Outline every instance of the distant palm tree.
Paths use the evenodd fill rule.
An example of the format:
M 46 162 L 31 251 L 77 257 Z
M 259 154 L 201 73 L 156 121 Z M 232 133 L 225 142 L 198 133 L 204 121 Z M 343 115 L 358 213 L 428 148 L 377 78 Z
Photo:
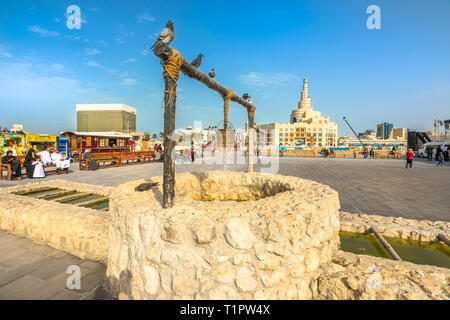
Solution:
M 157 138 L 157 134 L 155 133 L 153 133 L 151 137 L 152 137 L 153 141 L 154 140 Z
M 160 132 L 159 135 L 160 138 L 164 138 L 164 132 Z

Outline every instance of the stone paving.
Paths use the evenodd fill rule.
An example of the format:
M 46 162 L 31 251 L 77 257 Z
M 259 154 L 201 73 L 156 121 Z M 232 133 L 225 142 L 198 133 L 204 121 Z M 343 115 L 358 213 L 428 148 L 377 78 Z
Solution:
M 38 244 L 28 239 L 0 231 L 0 300 L 26 300 L 31 299 L 60 300 L 79 300 L 108 299 L 109 295 L 103 287 L 105 272 L 105 265 L 97 262 L 85 260 L 47 246 Z M 81 276 L 81 288 L 72 290 L 66 289 L 66 282 L 70 274 L 66 273 L 67 268 L 72 265 L 80 266 Z
M 303 158 L 280 158 L 279 173 L 314 180 L 328 185 L 338 191 L 342 210 L 353 213 L 363 213 L 387 216 L 396 216 L 406 218 L 450 221 L 450 166 L 447 162 L 444 167 L 437 168 L 435 162 L 429 162 L 425 160 L 415 160 L 412 169 L 405 169 L 405 162 L 401 160 L 367 159 L 326 159 L 301 157 Z M 78 171 L 75 165 L 71 165 L 74 171 L 69 174 L 55 175 L 49 175 L 46 179 L 63 179 L 71 181 L 108 186 L 117 186 L 122 183 L 133 180 L 162 175 L 163 163 L 151 163 L 147 164 L 119 167 L 112 167 L 95 171 Z M 223 170 L 223 165 L 204 165 L 182 164 L 176 166 L 177 172 Z M 20 182 L 1 180 L 0 187 L 15 185 L 21 183 L 29 183 L 28 178 Z M 242 171 L 247 169 L 245 165 L 228 165 L 228 170 Z M 255 171 L 259 171 L 259 166 L 255 166 Z
M 405 169 L 405 164 L 403 160 L 361 159 L 316 159 L 303 157 L 301 158 L 280 158 L 279 173 L 314 180 L 328 185 L 339 192 L 341 210 L 353 213 L 361 213 L 419 219 L 450 221 L 450 166 L 447 162 L 443 168 L 437 168 L 435 162 L 430 163 L 425 160 L 415 160 L 412 169 Z M 61 251 L 34 243 L 30 240 L 0 231 L 0 299 L 108 299 L 109 295 L 104 290 L 102 284 L 106 267 L 100 263 L 83 260 Z M 127 181 L 162 175 L 162 163 L 150 163 L 148 164 L 101 169 L 94 171 L 80 171 L 72 164 L 73 173 L 60 175 L 49 175 L 46 179 L 63 179 L 71 181 L 108 186 L 116 186 Z M 74 264 L 79 265 L 82 273 L 81 290 L 69 290 L 65 288 L 68 275 L 66 271 L 68 266 Z M 177 172 L 222 170 L 224 165 L 204 165 L 182 164 L 176 167 Z M 29 178 L 22 181 L 0 181 L 0 187 L 29 183 Z M 245 165 L 228 165 L 228 170 L 239 171 L 247 170 Z M 255 166 L 255 171 L 259 171 L 259 166 Z

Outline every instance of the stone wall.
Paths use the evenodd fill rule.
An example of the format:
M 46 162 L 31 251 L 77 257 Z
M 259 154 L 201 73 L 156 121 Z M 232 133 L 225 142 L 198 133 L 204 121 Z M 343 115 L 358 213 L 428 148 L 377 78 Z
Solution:
M 71 182 L 60 180 L 50 180 L 16 186 L 9 188 L 0 189 L 0 229 L 16 234 L 70 253 L 83 258 L 106 263 L 108 247 L 108 231 L 109 217 L 107 213 L 77 206 L 12 194 L 14 192 L 25 190 L 30 190 L 43 187 L 55 187 L 66 190 L 76 190 L 82 192 L 90 192 L 107 196 L 113 188 Z
M 322 264 L 329 263 L 339 244 L 338 194 L 330 188 L 312 181 L 287 176 L 220 172 L 177 174 L 175 207 L 168 209 L 161 209 L 162 177 L 151 179 L 161 185 L 150 191 L 139 193 L 134 191 L 135 186 L 145 181 L 130 182 L 120 186 L 111 194 L 110 203 L 111 226 L 109 231 L 110 241 L 107 270 L 110 291 L 114 297 L 121 299 L 303 299 L 311 297 L 303 288 L 308 287 L 315 273 Z M 218 198 L 225 201 L 211 201 Z
M 380 233 L 385 236 L 402 239 L 418 240 L 420 241 L 429 242 L 436 241 L 438 234 L 442 234 L 449 238 L 450 238 L 450 222 L 438 221 L 419 220 L 407 219 L 399 217 L 386 217 L 375 215 L 359 214 L 355 214 L 344 212 L 340 212 L 341 231 L 363 233 L 370 232 L 371 226 L 375 226 Z
M 403 261 L 398 261 L 381 258 L 338 251 L 333 257 L 332 262 L 322 267 L 306 289 L 310 294 L 312 299 L 343 300 L 353 299 L 364 300 L 434 300 L 439 299 L 450 300 L 450 269 L 424 265 L 419 265 Z

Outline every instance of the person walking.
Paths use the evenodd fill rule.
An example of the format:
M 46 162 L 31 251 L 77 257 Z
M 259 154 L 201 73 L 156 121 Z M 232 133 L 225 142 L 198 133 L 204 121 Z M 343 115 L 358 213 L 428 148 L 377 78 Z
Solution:
M 432 161 L 433 147 L 430 145 L 429 144 L 426 148 L 427 158 L 428 156 L 428 161 Z
M 447 145 L 443 147 L 443 157 L 445 158 L 442 160 L 446 162 L 450 160 L 449 157 L 449 152 L 448 147 Z
M 438 156 L 442 151 L 442 150 L 441 146 L 438 146 L 436 150 L 436 157 L 435 155 L 436 161 L 438 161 Z
M 364 147 L 363 150 L 363 155 L 364 159 L 367 159 L 368 155 L 368 152 L 366 147 Z
M 442 150 L 437 156 L 437 167 L 442 166 L 443 164 L 444 156 Z
M 412 149 L 410 148 L 409 148 L 407 153 L 406 154 L 406 168 L 408 168 L 408 164 L 411 169 L 412 167 L 413 159 L 415 155 Z
M 374 159 L 375 153 L 373 148 L 371 148 L 369 154 L 370 154 L 370 158 L 373 159 Z

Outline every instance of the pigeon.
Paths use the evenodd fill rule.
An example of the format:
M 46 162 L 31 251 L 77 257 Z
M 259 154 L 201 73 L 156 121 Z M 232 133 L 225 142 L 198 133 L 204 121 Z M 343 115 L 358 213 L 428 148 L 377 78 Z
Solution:
M 214 79 L 214 78 L 216 74 L 213 68 L 208 74 L 209 77 L 213 79 Z
M 249 96 L 248 99 L 248 101 L 251 105 L 253 103 L 253 99 Z
M 244 93 L 242 97 L 243 99 L 247 101 L 249 97 L 248 93 Z
M 203 54 L 199 54 L 198 57 L 191 62 L 191 65 L 197 68 L 201 65 L 202 60 L 203 56 Z
M 154 182 L 150 183 L 143 183 L 139 185 L 135 188 L 135 191 L 140 192 L 147 191 L 153 188 L 154 187 L 159 185 L 159 183 L 157 182 Z
M 163 29 L 158 37 L 158 38 L 154 45 L 153 43 L 152 49 L 156 43 L 156 42 L 161 41 L 166 44 L 169 45 L 176 37 L 174 31 L 173 22 L 170 20 L 169 20 L 166 25 L 164 29 Z

